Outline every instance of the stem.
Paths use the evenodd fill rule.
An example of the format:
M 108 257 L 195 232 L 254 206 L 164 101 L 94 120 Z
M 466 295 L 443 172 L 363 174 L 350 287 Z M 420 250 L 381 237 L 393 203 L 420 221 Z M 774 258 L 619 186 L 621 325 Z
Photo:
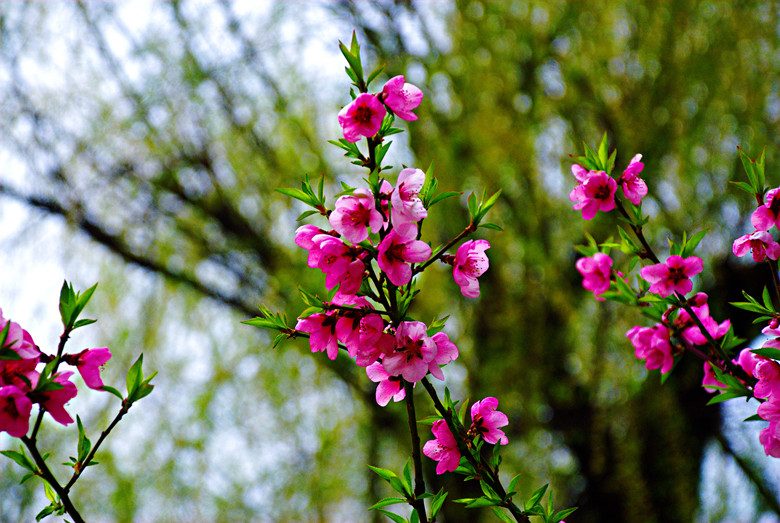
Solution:
M 68 495 L 68 490 L 60 485 L 42 457 L 37 448 L 34 435 L 30 437 L 22 436 L 21 440 L 29 450 L 36 464 L 40 470 L 40 474 L 43 478 L 53 489 L 59 497 L 65 510 L 75 523 L 85 523 L 85 521 L 72 503 Z
M 435 261 L 443 256 L 447 250 L 463 238 L 477 229 L 477 227 L 472 221 L 464 230 L 453 239 L 443 246 L 436 254 L 423 264 L 418 266 L 413 269 L 413 275 L 421 272 Z
M 422 383 L 432 400 L 437 411 L 441 414 L 457 443 L 461 455 L 466 457 L 475 470 L 480 475 L 480 479 L 486 482 L 503 500 L 499 505 L 509 510 L 517 522 L 530 523 L 530 518 L 514 504 L 511 498 L 507 496 L 506 491 L 500 481 L 497 472 L 487 465 L 482 463 L 482 459 L 481 455 L 476 458 L 464 440 L 461 433 L 455 425 L 453 419 L 453 415 L 441 402 L 435 390 L 426 377 L 421 380 Z
M 615 198 L 615 204 L 620 213 L 630 222 L 632 230 L 644 248 L 644 253 L 640 253 L 640 257 L 646 257 L 650 259 L 655 263 L 660 263 L 660 261 L 653 251 L 643 234 L 643 231 L 641 226 L 635 224 L 623 206 L 621 201 L 617 198 Z
M 71 326 L 66 325 L 60 337 L 55 358 L 55 362 L 51 372 L 51 376 L 54 376 L 60 363 L 64 348 L 69 338 L 69 335 L 72 330 Z M 30 436 L 30 440 L 34 443 L 40 428 L 45 411 L 45 408 L 41 405 L 34 424 L 33 430 Z
M 420 448 L 420 439 L 417 428 L 417 423 L 413 396 L 414 392 L 413 384 L 404 380 L 405 396 L 405 401 L 407 409 L 409 429 L 410 429 L 412 449 L 412 457 L 415 475 L 414 498 L 409 503 L 416 509 L 422 523 L 428 523 L 425 507 L 424 500 L 420 498 L 426 491 L 422 468 Z
M 78 479 L 87 466 L 93 459 L 98 449 L 109 434 L 128 411 L 132 405 L 123 400 L 122 405 L 118 413 L 108 427 L 103 431 L 98 439 L 85 459 L 79 464 L 80 466 L 74 470 L 74 473 L 64 488 L 65 492 L 68 492 Z

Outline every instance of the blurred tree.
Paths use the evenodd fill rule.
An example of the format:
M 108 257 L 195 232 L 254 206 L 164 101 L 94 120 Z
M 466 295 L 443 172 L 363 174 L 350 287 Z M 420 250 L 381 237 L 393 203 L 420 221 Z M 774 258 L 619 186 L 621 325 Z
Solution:
M 13 198 L 60 217 L 111 252 L 100 279 L 112 291 L 99 315 L 117 343 L 153 350 L 163 381 L 156 410 L 129 427 L 124 437 L 139 436 L 129 455 L 120 434 L 105 467 L 113 481 L 89 497 L 94 508 L 112 487 L 116 520 L 340 520 L 366 517 L 362 503 L 375 497 L 363 463 L 391 466 L 408 445 L 395 408 L 377 409 L 370 384 L 347 363 L 309 355 L 305 343 L 288 343 L 271 352 L 267 340 L 235 323 L 254 314 L 259 301 L 293 316 L 299 308 L 295 287 L 315 288 L 320 280 L 290 240 L 299 208 L 272 190 L 297 184 L 302 175 L 324 173 L 328 182 L 355 179 L 335 150 L 324 143 L 340 134 L 333 114 L 348 101 L 335 43 L 356 28 L 372 58 L 424 88 L 427 96 L 406 145 L 400 136 L 392 162 L 426 167 L 433 162 L 443 190 L 505 189 L 493 218 L 506 232 L 491 236 L 491 267 L 482 284 L 487 299 L 466 303 L 443 271 L 425 277 L 442 292 L 421 297 L 415 312 L 424 321 L 456 306 L 451 327 L 462 350 L 462 379 L 452 378 L 461 398 L 497 395 L 511 420 L 504 470 L 524 473 L 522 495 L 551 477 L 559 503 L 581 506 L 571 521 L 691 521 L 697 513 L 700 466 L 705 445 L 720 433 L 719 410 L 705 405 L 699 362 L 686 358 L 663 387 L 637 362 L 623 333 L 641 318 L 623 309 L 597 303 L 581 289 L 572 243 L 582 242 L 584 226 L 600 240 L 613 233 L 614 217 L 599 217 L 585 225 L 571 208 L 567 153 L 579 153 L 581 140 L 593 144 L 605 129 L 619 150 L 618 165 L 643 152 L 650 194 L 645 209 L 664 226 L 651 228 L 656 246 L 692 227 L 707 228 L 705 291 L 719 297 L 731 296 L 747 267 L 726 262 L 731 240 L 745 225 L 750 200 L 727 189 L 728 182 L 742 177 L 735 146 L 756 152 L 766 145 L 770 179 L 777 172 L 780 110 L 780 10 L 775 2 L 468 2 L 385 2 L 274 3 L 251 9 L 240 3 L 2 4 L 3 142 L 7 164 L 0 172 L 0 198 Z M 447 201 L 447 219 L 427 219 L 426 228 L 446 240 L 467 218 L 461 202 Z M 447 504 L 446 521 L 464 520 L 461 508 Z M 716 318 L 731 314 L 723 299 L 712 303 Z M 733 317 L 738 334 L 751 337 L 757 331 Z M 119 270 L 116 256 L 144 272 Z M 149 456 L 130 468 L 121 456 Z M 756 510 L 778 506 L 767 493 Z M 753 286 L 768 275 L 751 272 Z M 165 497 L 165 514 L 153 511 Z

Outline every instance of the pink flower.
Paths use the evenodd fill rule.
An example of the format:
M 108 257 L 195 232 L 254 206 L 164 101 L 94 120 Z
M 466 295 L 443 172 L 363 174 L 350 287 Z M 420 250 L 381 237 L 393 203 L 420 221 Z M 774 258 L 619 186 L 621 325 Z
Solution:
M 341 196 L 336 202 L 335 209 L 329 216 L 330 225 L 349 242 L 356 244 L 368 238 L 368 226 L 374 234 L 379 231 L 383 223 L 383 215 L 376 209 L 374 197 L 367 189 L 359 188 L 354 191 L 352 195 Z
M 343 108 L 338 115 L 338 119 L 339 123 L 343 129 L 344 137 L 347 141 L 353 143 L 359 141 L 361 136 L 371 137 L 375 136 L 381 127 L 383 119 L 386 114 L 386 110 L 383 104 L 373 95 L 366 93 L 362 93 L 351 103 Z
M 694 256 L 683 258 L 677 255 L 671 255 L 665 263 L 660 263 L 645 267 L 640 270 L 640 274 L 647 282 L 652 283 L 648 291 L 659 294 L 662 297 L 666 297 L 675 292 L 684 295 L 691 291 L 693 286 L 690 277 L 700 273 L 703 269 L 703 263 L 701 258 Z
M 766 398 L 770 396 L 780 397 L 780 366 L 776 361 L 770 360 L 765 360 L 758 363 L 755 367 L 755 376 L 758 380 L 754 387 L 754 396 L 757 398 Z
M 417 233 L 417 228 L 405 228 L 406 233 L 402 233 L 400 229 L 402 225 L 411 222 L 418 222 L 427 217 L 427 211 L 419 197 L 419 193 L 425 183 L 425 174 L 421 169 L 405 168 L 399 174 L 396 185 L 390 196 L 391 207 L 391 217 L 393 225 L 400 235 L 414 239 Z
M 307 264 L 310 268 L 318 268 L 321 252 L 319 245 L 319 241 L 314 241 L 314 238 L 320 235 L 327 235 L 338 236 L 338 233 L 332 232 L 330 233 L 310 224 L 306 224 L 298 228 L 295 235 L 295 244 L 309 252 Z
M 312 352 L 317 352 L 326 351 L 329 359 L 334 360 L 338 354 L 338 340 L 336 334 L 336 324 L 338 320 L 338 315 L 334 312 L 326 314 L 319 313 L 303 318 L 299 318 L 297 323 L 295 329 L 304 332 L 310 333 L 310 344 Z
M 395 347 L 395 336 L 385 332 L 386 324 L 379 314 L 369 314 L 360 319 L 359 330 L 359 343 L 357 349 L 356 360 L 356 364 L 362 367 L 366 367 L 377 361 L 377 359 L 383 355 L 392 351 Z
M 461 292 L 465 297 L 474 298 L 479 296 L 479 286 L 478 277 L 485 273 L 489 266 L 489 260 L 484 251 L 491 247 L 487 240 L 482 239 L 478 240 L 470 240 L 463 243 L 458 249 L 453 266 L 453 276 L 455 281 L 460 287 Z
M 381 363 L 376 362 L 366 367 L 367 374 L 370 380 L 379 384 L 376 391 L 376 400 L 378 405 L 382 406 L 386 406 L 392 398 L 395 402 L 402 401 L 405 397 L 405 390 L 400 376 L 392 376 L 388 374 Z
M 88 349 L 81 352 L 78 356 L 75 365 L 87 386 L 93 389 L 99 389 L 104 385 L 100 376 L 100 368 L 111 358 L 111 354 L 108 348 L 102 348 Z
M 741 351 L 738 357 L 738 364 L 749 376 L 755 377 L 755 366 L 761 361 L 766 361 L 766 358 L 760 356 L 754 353 L 748 348 Z
M 707 392 L 712 393 L 718 392 L 721 390 L 716 387 L 725 387 L 725 385 L 717 380 L 714 370 L 712 366 L 709 362 L 704 362 L 704 376 L 702 381 L 702 385 Z
M 770 422 L 769 426 L 760 432 L 759 437 L 760 443 L 764 446 L 765 454 L 774 457 L 780 457 L 780 429 L 779 422 Z
M 404 286 L 411 280 L 412 272 L 407 262 L 417 263 L 426 261 L 431 255 L 431 248 L 426 242 L 402 237 L 393 229 L 379 244 L 377 262 L 381 270 L 385 272 L 392 283 L 397 286 Z
M 572 202 L 579 202 L 574 205 L 574 210 L 582 210 L 582 217 L 586 220 L 590 220 L 596 215 L 599 210 L 606 212 L 615 208 L 614 198 L 617 187 L 617 182 L 602 171 L 589 171 L 584 180 L 580 180 L 582 173 L 578 170 L 575 175 L 582 183 L 574 188 L 570 193 L 569 197 Z M 574 166 L 571 170 L 575 171 Z
M 335 305 L 352 306 L 356 309 L 346 311 L 342 310 L 338 312 L 339 318 L 336 323 L 336 334 L 337 340 L 346 346 L 350 357 L 356 357 L 360 346 L 360 323 L 367 310 L 372 309 L 371 305 L 364 297 L 358 296 L 337 294 L 331 302 Z
M 609 290 L 611 283 L 611 276 L 613 261 L 609 256 L 603 253 L 597 253 L 590 257 L 580 258 L 576 263 L 576 267 L 583 277 L 582 285 L 586 289 L 591 291 L 597 296 Z
M 402 74 L 390 79 L 384 86 L 382 92 L 379 96 L 390 109 L 400 118 L 407 121 L 413 121 L 419 118 L 412 111 L 420 105 L 423 97 L 422 91 L 417 87 L 411 84 L 405 82 L 405 78 Z
M 435 377 L 440 380 L 444 380 L 444 376 L 441 367 L 456 359 L 459 354 L 457 347 L 449 338 L 447 334 L 440 332 L 433 335 L 432 338 L 436 345 L 436 355 L 433 360 L 429 363 L 429 372 Z
M 780 187 L 767 191 L 765 198 L 766 203 L 755 210 L 751 217 L 751 223 L 758 231 L 768 231 L 774 225 L 780 226 Z
M 353 295 L 359 290 L 365 270 L 365 265 L 359 258 L 362 254 L 362 247 L 350 247 L 338 238 L 324 234 L 315 236 L 311 239 L 319 248 L 320 253 L 317 267 L 326 275 L 326 286 L 329 290 L 340 284 L 339 293 Z
M 0 332 L 7 326 L 9 328 L 7 337 L 5 341 L 4 346 L 13 350 L 23 359 L 36 359 L 40 356 L 40 352 L 37 348 L 30 334 L 18 324 L 4 318 L 2 314 L 2 309 L 0 309 Z
M 393 352 L 384 356 L 382 364 L 389 375 L 394 376 L 400 375 L 407 381 L 413 383 L 419 381 L 428 373 L 430 364 L 436 356 L 437 346 L 434 340 L 427 336 L 427 330 L 424 323 L 415 321 L 405 321 L 400 324 L 396 332 L 396 346 Z
M 425 442 L 423 449 L 423 454 L 432 459 L 439 462 L 436 468 L 436 474 L 442 474 L 447 471 L 452 472 L 458 468 L 461 456 L 457 443 L 449 428 L 445 420 L 441 419 L 434 422 L 431 430 L 436 439 Z
M 757 412 L 759 416 L 765 420 L 772 422 L 780 421 L 780 398 L 771 397 L 770 399 L 762 403 L 758 407 Z
M 20 438 L 27 434 L 29 427 L 29 419 L 32 407 L 32 402 L 19 387 L 12 385 L 0 386 L 0 432 L 6 431 L 11 436 Z
M 730 320 L 726 320 L 719 324 L 710 316 L 708 306 L 706 303 L 701 306 L 691 308 L 706 330 L 713 339 L 718 339 L 725 335 L 728 331 L 730 327 Z M 693 345 L 703 345 L 709 342 L 699 327 L 685 310 L 681 309 L 677 321 L 677 325 L 683 329 L 682 335 L 687 341 Z
M 508 443 L 508 439 L 504 432 L 498 428 L 508 425 L 508 417 L 503 413 L 496 410 L 498 403 L 497 398 L 491 397 L 486 398 L 473 404 L 471 410 L 472 424 L 468 433 L 481 436 L 486 443 L 506 445 Z
M 765 231 L 756 231 L 749 235 L 744 235 L 734 241 L 733 246 L 733 251 L 734 255 L 741 257 L 752 251 L 754 261 L 758 263 L 762 262 L 767 257 L 773 260 L 777 260 L 780 255 L 780 244 L 774 241 L 772 235 Z
M 56 421 L 64 425 L 70 424 L 74 421 L 64 408 L 66 403 L 77 395 L 77 388 L 69 379 L 74 373 L 69 371 L 58 373 L 54 378 L 53 382 L 63 386 L 59 389 L 33 393 L 37 396 L 35 403 L 40 403 L 42 407 L 46 409 Z
M 662 374 L 668 373 L 672 368 L 674 364 L 674 358 L 672 354 L 672 349 L 669 339 L 669 333 L 666 327 L 661 324 L 657 324 L 653 327 L 646 327 L 636 326 L 630 329 L 626 334 L 632 344 L 635 348 L 635 354 L 638 359 L 647 360 L 645 365 L 648 370 L 660 368 Z
M 626 169 L 618 180 L 618 183 L 621 183 L 626 198 L 634 204 L 639 205 L 644 197 L 649 192 L 646 184 L 638 175 L 643 169 L 645 165 L 641 162 L 642 154 L 637 154 L 630 162 Z

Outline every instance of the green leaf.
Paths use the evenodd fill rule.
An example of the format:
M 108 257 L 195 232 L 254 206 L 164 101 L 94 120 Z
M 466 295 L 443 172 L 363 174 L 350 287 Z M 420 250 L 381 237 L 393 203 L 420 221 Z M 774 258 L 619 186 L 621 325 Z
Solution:
M 412 491 L 411 465 L 411 457 L 406 463 L 403 470 L 403 474 L 401 478 L 402 483 L 405 489 L 405 491 L 411 493 Z
M 378 475 L 387 481 L 393 478 L 396 478 L 397 476 L 393 471 L 386 469 L 372 466 L 368 464 L 368 467 Z
M 437 195 L 432 198 L 428 204 L 428 208 L 444 200 L 452 197 L 461 195 L 463 192 L 454 192 L 450 191 L 448 192 L 444 192 Z
M 121 400 L 124 400 L 124 398 L 120 392 L 116 389 L 110 386 L 104 385 L 99 389 L 108 392 L 112 394 Z
M 433 521 L 443 505 L 443 504 L 448 494 L 446 491 L 445 493 L 442 487 L 431 501 L 430 509 L 431 513 L 430 519 Z
M 37 468 L 33 461 L 26 455 L 24 448 L 20 445 L 20 452 L 10 450 L 0 451 L 0 455 L 1 454 L 16 462 L 20 466 L 32 472 L 36 472 Z
M 498 231 L 503 231 L 503 228 L 495 224 L 491 223 L 481 223 L 478 228 L 485 228 Z
M 143 354 L 141 354 L 132 365 L 128 371 L 126 381 L 126 387 L 129 396 L 133 396 L 143 380 L 142 368 Z
M 761 421 L 766 421 L 757 414 L 755 414 L 748 417 L 743 420 L 744 422 Z
M 53 504 L 57 502 L 57 495 L 49 484 L 48 482 L 44 482 L 44 489 L 46 497 L 53 503 Z
M 446 324 L 447 320 L 449 319 L 450 315 L 445 316 L 434 320 L 429 324 L 427 331 L 427 336 L 432 336 L 442 330 Z
M 371 73 L 369 75 L 366 81 L 366 86 L 368 87 L 375 78 L 383 71 L 384 67 L 385 66 L 380 66 L 375 70 Z
M 746 396 L 748 394 L 742 394 L 730 392 L 724 392 L 714 397 L 706 404 L 707 406 L 712 405 L 726 401 L 732 399 Z
M 507 489 L 507 492 L 510 493 L 514 492 L 519 481 L 522 475 L 523 474 L 517 474 L 510 482 Z
M 545 485 L 536 490 L 531 496 L 525 504 L 526 507 L 532 507 L 538 504 L 543 496 L 547 490 L 550 484 L 545 484 Z
M 515 523 L 515 520 L 513 519 L 498 507 L 493 507 L 492 510 L 494 514 L 495 514 L 497 518 L 506 523 Z
M 765 286 L 763 290 L 762 297 L 763 302 L 767 310 L 773 311 L 774 309 L 768 287 Z
M 84 428 L 79 416 L 77 416 L 78 440 L 78 462 L 82 462 L 85 460 L 91 449 L 91 443 L 89 439 L 85 433 Z
M 475 194 L 472 192 L 469 196 L 467 200 L 467 204 L 470 216 L 472 220 L 476 217 L 477 213 L 477 203 Z
M 73 330 L 74 330 L 83 326 L 89 325 L 95 323 L 96 323 L 97 319 L 83 319 L 75 322 L 73 326 Z
M 607 134 L 605 130 L 602 139 L 599 145 L 598 154 L 598 159 L 600 163 L 599 170 L 607 171 L 608 154 Z
M 368 510 L 373 510 L 394 504 L 405 503 L 407 502 L 406 498 L 396 497 L 389 497 L 381 500 L 375 504 L 368 508 Z
M 378 509 L 378 511 L 386 516 L 396 523 L 407 523 L 407 520 L 401 516 L 388 511 L 382 509 Z
M 748 183 L 742 182 L 733 182 L 732 180 L 731 184 L 753 196 L 755 195 L 755 193 L 753 189 Z
M 694 251 L 698 245 L 704 237 L 708 231 L 704 230 L 693 235 L 688 241 L 683 244 L 681 256 L 685 258 L 693 254 Z
M 41 520 L 55 512 L 57 509 L 57 507 L 53 505 L 48 505 L 37 514 L 35 518 L 37 523 L 38 522 L 42 521 Z
M 780 349 L 772 348 L 768 348 L 751 349 L 751 352 L 760 356 L 775 360 L 780 360 Z
M 577 510 L 577 506 L 572 508 L 566 509 L 555 513 L 553 517 L 553 523 L 557 523 L 561 521 L 565 518 L 572 513 Z
M 492 500 L 485 497 L 481 497 L 475 499 L 467 504 L 465 508 L 477 508 L 481 507 L 496 506 L 496 501 Z

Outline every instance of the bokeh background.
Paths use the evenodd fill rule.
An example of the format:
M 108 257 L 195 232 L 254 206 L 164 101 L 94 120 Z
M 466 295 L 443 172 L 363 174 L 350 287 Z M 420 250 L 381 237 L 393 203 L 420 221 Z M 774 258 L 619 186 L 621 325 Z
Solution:
M 107 382 L 120 386 L 129 363 L 142 351 L 148 368 L 159 370 L 155 392 L 130 411 L 74 494 L 89 521 L 379 521 L 364 509 L 386 491 L 365 464 L 400 469 L 409 443 L 402 405 L 375 406 L 372 383 L 349 362 L 311 354 L 305 339 L 271 348 L 267 333 L 238 323 L 255 315 L 260 302 L 294 317 L 303 307 L 296 288 L 320 289 L 321 272 L 305 269 L 305 254 L 291 242 L 300 206 L 272 190 L 324 172 L 331 196 L 342 180 L 357 186 L 361 177 L 326 140 L 340 137 L 335 114 L 350 98 L 337 42 L 357 33 L 367 70 L 384 63 L 387 76 L 403 74 L 427 95 L 407 133 L 395 136 L 389 164 L 434 167 L 442 191 L 504 190 L 491 217 L 505 232 L 489 232 L 491 265 L 478 300 L 465 300 L 444 270 L 428 274 L 413 314 L 424 321 L 451 313 L 448 331 L 461 349 L 461 359 L 447 367 L 447 384 L 458 398 L 497 396 L 510 421 L 502 469 L 507 478 L 521 472 L 520 496 L 549 481 L 561 506 L 580 506 L 569 522 L 778 521 L 778 462 L 764 456 L 756 437 L 763 423 L 741 424 L 756 405 L 706 407 L 699 360 L 685 357 L 665 385 L 636 359 L 624 332 L 642 320 L 635 311 L 597 302 L 581 288 L 573 245 L 584 242 L 585 229 L 601 240 L 616 232 L 613 214 L 584 223 L 567 198 L 573 183 L 569 157 L 607 133 L 621 170 L 636 153 L 644 154 L 650 241 L 664 254 L 668 238 L 707 228 L 699 287 L 709 293 L 715 318 L 731 318 L 738 335 L 751 339 L 759 329 L 729 304 L 744 287 L 754 293 L 770 280 L 766 269 L 733 258 L 730 242 L 749 229 L 750 198 L 728 184 L 744 177 L 736 146 L 755 156 L 765 147 L 770 184 L 780 184 L 780 5 L 776 2 L 475 1 L 327 2 L 173 2 L 132 0 L 124 2 L 1 2 L 0 7 L 0 305 L 5 315 L 26 326 L 40 346 L 54 348 L 58 334 L 57 296 L 64 277 L 80 288 L 101 282 L 87 314 L 100 322 L 73 335 L 72 349 L 108 345 L 115 355 L 105 372 Z M 5 459 L 0 464 L 0 521 L 29 521 L 45 503 L 34 480 L 20 487 L 21 468 Z M 466 224 L 465 197 L 442 202 L 425 226 L 431 242 L 450 239 Z M 117 407 L 107 395 L 82 394 L 69 406 L 95 435 Z M 49 423 L 44 436 L 62 462 L 76 450 L 72 431 Z M 430 489 L 451 488 L 450 499 L 474 495 L 474 486 L 433 474 L 434 462 L 426 462 Z M 447 503 L 440 521 L 489 521 L 494 516 Z M 0 448 L 12 448 L 15 442 L 3 433 Z

